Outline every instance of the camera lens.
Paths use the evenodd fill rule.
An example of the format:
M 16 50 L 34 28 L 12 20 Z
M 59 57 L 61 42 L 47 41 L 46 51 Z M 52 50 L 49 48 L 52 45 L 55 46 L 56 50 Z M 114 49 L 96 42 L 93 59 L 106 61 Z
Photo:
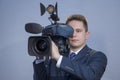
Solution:
M 38 52 L 45 52 L 43 51 L 47 50 L 48 46 L 48 42 L 46 41 L 47 40 L 41 39 L 37 41 L 35 46 L 35 50 Z

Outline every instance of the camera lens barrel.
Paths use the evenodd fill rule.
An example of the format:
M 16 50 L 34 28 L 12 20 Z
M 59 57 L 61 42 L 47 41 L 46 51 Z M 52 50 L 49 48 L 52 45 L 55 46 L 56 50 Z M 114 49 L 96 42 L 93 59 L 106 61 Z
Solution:
M 28 51 L 29 55 L 34 56 L 46 55 L 46 54 L 50 53 L 51 49 L 51 41 L 49 37 L 45 36 L 33 36 L 29 38 L 28 43 Z

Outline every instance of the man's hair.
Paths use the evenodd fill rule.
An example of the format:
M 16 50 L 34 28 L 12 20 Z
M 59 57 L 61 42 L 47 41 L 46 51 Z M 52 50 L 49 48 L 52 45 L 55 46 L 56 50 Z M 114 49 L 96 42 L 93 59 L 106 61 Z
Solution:
M 74 15 L 69 16 L 66 21 L 66 23 L 67 25 L 70 21 L 75 20 L 83 22 L 86 33 L 88 30 L 88 23 L 86 18 L 82 15 L 78 14 L 74 14 Z

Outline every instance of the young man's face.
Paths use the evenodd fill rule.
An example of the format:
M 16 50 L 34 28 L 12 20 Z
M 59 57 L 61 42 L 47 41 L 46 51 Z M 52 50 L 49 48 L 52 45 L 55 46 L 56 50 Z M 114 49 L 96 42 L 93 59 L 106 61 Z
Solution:
M 86 44 L 86 39 L 88 38 L 89 34 L 89 32 L 86 32 L 84 26 L 83 22 L 75 20 L 72 20 L 74 21 L 70 21 L 68 24 L 74 29 L 73 37 L 71 38 L 69 38 L 70 45 L 72 49 L 78 49 L 82 47 L 82 46 Z

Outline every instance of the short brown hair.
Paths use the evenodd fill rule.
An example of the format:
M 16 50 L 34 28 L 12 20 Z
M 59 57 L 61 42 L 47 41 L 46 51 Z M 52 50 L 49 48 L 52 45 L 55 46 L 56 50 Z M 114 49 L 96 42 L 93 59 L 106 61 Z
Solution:
M 69 16 L 66 21 L 66 25 L 67 24 L 71 21 L 73 20 L 82 21 L 83 22 L 86 33 L 88 30 L 88 23 L 86 18 L 82 15 L 78 14 L 74 14 L 74 15 Z

